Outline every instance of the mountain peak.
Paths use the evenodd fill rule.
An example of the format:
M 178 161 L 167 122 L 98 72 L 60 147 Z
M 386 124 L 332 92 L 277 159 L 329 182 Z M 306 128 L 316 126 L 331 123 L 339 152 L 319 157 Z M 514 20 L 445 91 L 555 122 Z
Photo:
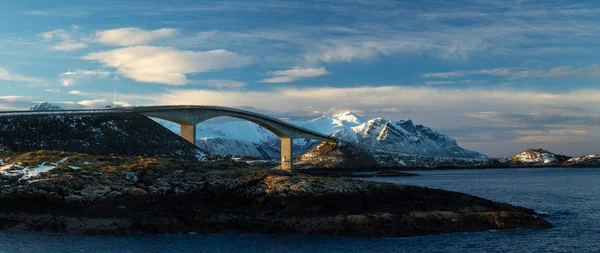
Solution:
M 63 110 L 61 107 L 51 104 L 47 102 L 42 102 L 42 103 L 31 106 L 33 107 L 28 108 L 28 110 L 35 111 L 39 111 L 58 110 Z

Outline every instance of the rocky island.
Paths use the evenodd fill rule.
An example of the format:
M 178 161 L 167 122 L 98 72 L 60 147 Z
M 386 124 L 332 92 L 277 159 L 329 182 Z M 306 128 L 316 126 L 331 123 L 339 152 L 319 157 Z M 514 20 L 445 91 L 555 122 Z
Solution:
M 360 181 L 347 178 L 318 177 L 270 169 L 259 169 L 224 163 L 211 163 L 158 158 L 93 156 L 79 153 L 40 151 L 2 158 L 0 172 L 0 229 L 28 229 L 97 234 L 181 233 L 188 232 L 210 233 L 228 231 L 275 233 L 293 233 L 367 237 L 396 237 L 483 230 L 529 228 L 535 229 L 550 228 L 550 224 L 532 210 L 507 204 L 494 202 L 465 194 L 419 187 Z

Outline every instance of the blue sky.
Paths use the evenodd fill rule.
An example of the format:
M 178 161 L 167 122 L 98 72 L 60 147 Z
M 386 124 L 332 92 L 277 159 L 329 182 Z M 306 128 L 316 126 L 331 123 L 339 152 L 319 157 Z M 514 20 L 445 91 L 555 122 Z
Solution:
M 600 5 L 594 1 L 372 1 L 347 1 L 22 1 L 0 2 L 0 108 L 5 109 L 21 109 L 37 102 L 48 101 L 66 108 L 97 108 L 112 103 L 113 90 L 118 89 L 118 102 L 125 105 L 156 104 L 209 104 L 247 108 L 283 118 L 298 119 L 314 118 L 325 113 L 353 110 L 367 117 L 409 118 L 455 137 L 463 146 L 494 156 L 508 156 L 528 147 L 541 147 L 571 155 L 600 153 L 600 114 L 600 61 Z

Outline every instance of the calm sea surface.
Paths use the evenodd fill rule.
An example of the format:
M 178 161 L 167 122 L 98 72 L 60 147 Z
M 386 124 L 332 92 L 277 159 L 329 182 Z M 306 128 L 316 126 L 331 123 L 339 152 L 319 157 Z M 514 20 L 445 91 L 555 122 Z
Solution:
M 549 230 L 492 231 L 406 238 L 376 239 L 366 239 L 312 236 L 248 235 L 229 234 L 209 235 L 110 236 L 89 236 L 49 233 L 0 231 L 0 253 L 9 252 L 68 252 L 212 252 L 351 252 L 600 252 L 600 169 L 564 169 L 500 169 L 476 170 L 425 171 L 418 177 L 366 179 L 404 184 L 424 186 L 468 193 L 493 200 L 528 207 L 552 215 L 548 220 L 556 227 Z

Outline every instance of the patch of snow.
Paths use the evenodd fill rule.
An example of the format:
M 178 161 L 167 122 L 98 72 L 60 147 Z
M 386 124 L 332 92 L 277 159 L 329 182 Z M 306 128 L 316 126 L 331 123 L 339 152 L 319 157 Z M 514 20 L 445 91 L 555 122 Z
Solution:
M 27 167 L 22 170 L 22 177 L 18 180 L 25 180 L 33 178 L 38 178 L 40 177 L 42 173 L 46 173 L 56 168 L 56 166 L 45 166 L 46 162 L 43 162 L 43 163 L 34 168 Z

